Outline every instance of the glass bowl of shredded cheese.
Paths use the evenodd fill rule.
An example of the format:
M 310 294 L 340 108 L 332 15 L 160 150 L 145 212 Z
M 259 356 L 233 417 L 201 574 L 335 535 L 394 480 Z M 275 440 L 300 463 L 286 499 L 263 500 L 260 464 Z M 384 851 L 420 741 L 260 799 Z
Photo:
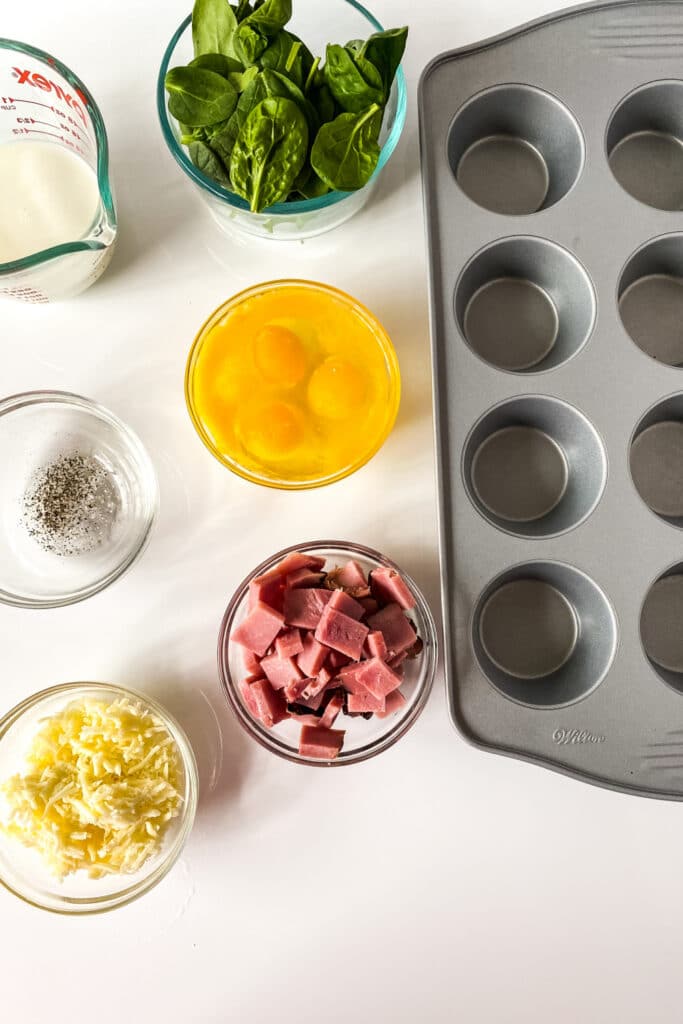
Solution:
M 40 908 L 66 914 L 97 913 L 126 904 L 150 889 L 166 875 L 179 855 L 193 825 L 198 795 L 198 777 L 194 755 L 182 728 L 156 701 L 133 691 L 107 684 L 84 682 L 55 686 L 26 699 L 0 720 L 0 882 L 14 894 Z

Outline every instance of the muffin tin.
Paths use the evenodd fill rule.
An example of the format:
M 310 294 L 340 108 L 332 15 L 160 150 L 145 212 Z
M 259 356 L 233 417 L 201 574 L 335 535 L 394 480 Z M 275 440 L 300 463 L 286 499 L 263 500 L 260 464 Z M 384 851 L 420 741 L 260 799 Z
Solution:
M 481 747 L 538 762 L 598 784 L 651 796 L 683 798 L 683 198 L 683 2 L 626 2 L 572 8 L 485 42 L 438 56 L 423 73 L 419 99 L 422 169 L 429 251 L 447 688 L 452 719 L 466 737 Z

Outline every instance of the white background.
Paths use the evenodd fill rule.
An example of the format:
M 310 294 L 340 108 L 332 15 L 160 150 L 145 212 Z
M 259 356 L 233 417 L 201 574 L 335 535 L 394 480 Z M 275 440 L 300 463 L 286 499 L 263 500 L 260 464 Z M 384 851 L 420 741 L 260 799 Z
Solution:
M 188 0 L 6 1 L 0 32 L 53 52 L 83 78 L 101 106 L 109 134 L 120 221 L 120 245 L 110 268 L 96 287 L 64 306 L 30 307 L 3 303 L 0 311 L 1 393 L 49 387 L 75 390 L 106 404 L 137 430 L 154 458 L 161 484 L 161 512 L 150 548 L 127 578 L 83 605 L 42 613 L 0 608 L 0 711 L 49 684 L 78 679 L 108 680 L 144 689 L 160 697 L 185 725 L 199 757 L 202 793 L 196 826 L 179 864 L 159 887 L 132 906 L 92 919 L 67 919 L 36 911 L 0 890 L 0 1017 L 9 1024 L 144 1021 L 185 1024 L 513 1022 L 679 1022 L 683 822 L 680 805 L 616 795 L 522 763 L 478 752 L 459 738 L 448 719 L 441 672 L 426 713 L 399 745 L 369 764 L 329 771 L 297 768 L 262 750 L 239 730 L 219 692 L 214 661 L 217 627 L 231 591 L 256 562 L 288 543 L 334 534 L 380 548 L 414 575 L 438 614 L 438 575 L 426 272 L 418 160 L 416 86 L 421 68 L 436 52 L 485 37 L 552 9 L 545 0 L 374 0 L 373 8 L 384 25 L 410 24 L 408 56 L 409 113 L 405 132 L 370 207 L 342 229 L 304 244 L 230 244 L 222 239 L 164 147 L 154 107 L 155 78 L 165 43 L 188 9 Z M 353 293 L 380 317 L 395 342 L 403 373 L 404 397 L 396 429 L 378 457 L 351 479 L 315 493 L 289 494 L 260 489 L 231 476 L 201 447 L 184 408 L 181 380 L 188 348 L 200 323 L 222 300 L 251 283 L 287 275 L 319 278 Z

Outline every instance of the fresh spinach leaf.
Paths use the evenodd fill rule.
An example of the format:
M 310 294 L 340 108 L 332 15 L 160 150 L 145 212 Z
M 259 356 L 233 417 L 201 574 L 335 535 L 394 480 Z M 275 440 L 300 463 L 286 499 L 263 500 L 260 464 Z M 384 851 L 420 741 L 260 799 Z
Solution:
M 363 46 L 360 55 L 371 63 L 379 70 L 382 80 L 386 97 L 388 97 L 392 83 L 404 53 L 407 41 L 408 27 L 404 27 L 376 33 L 370 36 Z
M 195 0 L 192 15 L 192 35 L 195 57 L 208 53 L 218 53 L 233 57 L 237 57 L 234 47 L 234 37 L 237 27 L 237 19 L 235 13 L 227 0 Z
M 289 98 L 298 105 L 306 118 L 310 137 L 313 138 L 318 129 L 320 123 L 316 109 L 306 97 L 298 86 L 284 75 L 270 69 L 265 69 L 260 75 L 262 86 L 265 96 Z
M 368 60 L 339 45 L 328 45 L 326 50 L 325 79 L 336 101 L 344 112 L 359 113 L 374 104 L 383 105 L 386 99 L 382 78 L 376 67 Z
M 377 165 L 380 153 L 378 140 L 382 117 L 382 109 L 377 103 L 359 114 L 345 112 L 336 117 L 334 121 L 322 125 L 311 149 L 311 164 L 317 175 L 333 190 L 352 191 L 363 187 L 369 180 Z
M 258 74 L 258 68 L 253 65 L 238 73 L 234 72 L 229 75 L 229 80 L 238 93 L 244 92 Z
M 213 71 L 197 67 L 179 67 L 170 70 L 165 77 L 165 86 L 169 93 L 169 112 L 180 122 L 193 127 L 213 124 L 226 119 L 232 114 L 237 102 L 237 93 L 229 81 Z
M 324 82 L 320 85 L 309 89 L 307 97 L 317 110 L 320 125 L 333 120 L 336 114 L 336 110 L 334 98 L 328 86 Z
M 305 161 L 308 147 L 308 129 L 304 115 L 293 100 L 278 97 L 264 99 L 250 113 L 237 139 L 231 155 L 230 176 L 233 189 L 249 202 L 252 212 L 258 212 L 286 198 Z
M 240 0 L 236 7 L 233 7 L 237 21 L 240 22 L 250 15 L 252 12 L 252 8 L 249 0 Z
M 189 154 L 192 161 L 197 168 L 204 174 L 224 186 L 230 188 L 230 181 L 229 176 L 222 162 L 216 154 L 205 142 L 199 141 L 194 141 L 189 146 Z
M 262 68 L 270 68 L 288 76 L 302 89 L 306 80 L 314 61 L 313 55 L 299 38 L 292 33 L 283 29 L 271 41 L 261 56 L 259 62 Z
M 216 72 L 226 78 L 235 73 L 241 73 L 243 69 L 241 62 L 235 58 L 221 53 L 204 53 L 196 57 L 190 62 L 189 67 L 199 67 Z
M 236 44 L 240 55 L 246 64 L 256 63 L 268 46 L 271 39 L 276 36 L 290 19 L 292 14 L 292 0 L 267 0 L 239 23 L 236 34 Z
M 295 183 L 294 187 L 301 198 L 306 199 L 318 198 L 326 194 L 330 191 L 329 186 L 310 168 L 310 172 L 304 180 L 299 183 Z

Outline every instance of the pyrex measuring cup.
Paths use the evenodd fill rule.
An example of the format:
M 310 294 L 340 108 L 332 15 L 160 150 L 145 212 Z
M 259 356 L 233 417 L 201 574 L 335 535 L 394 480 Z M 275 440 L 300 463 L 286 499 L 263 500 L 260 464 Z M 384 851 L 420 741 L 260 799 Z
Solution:
M 99 193 L 99 205 L 92 224 L 85 235 L 5 263 L 0 262 L 0 294 L 29 302 L 48 302 L 73 296 L 84 290 L 100 276 L 110 261 L 116 236 L 116 217 L 109 177 L 109 159 L 107 138 L 101 114 L 86 87 L 70 70 L 50 55 L 27 44 L 0 38 L 0 145 L 26 141 L 41 141 L 65 148 L 82 158 L 96 174 Z

